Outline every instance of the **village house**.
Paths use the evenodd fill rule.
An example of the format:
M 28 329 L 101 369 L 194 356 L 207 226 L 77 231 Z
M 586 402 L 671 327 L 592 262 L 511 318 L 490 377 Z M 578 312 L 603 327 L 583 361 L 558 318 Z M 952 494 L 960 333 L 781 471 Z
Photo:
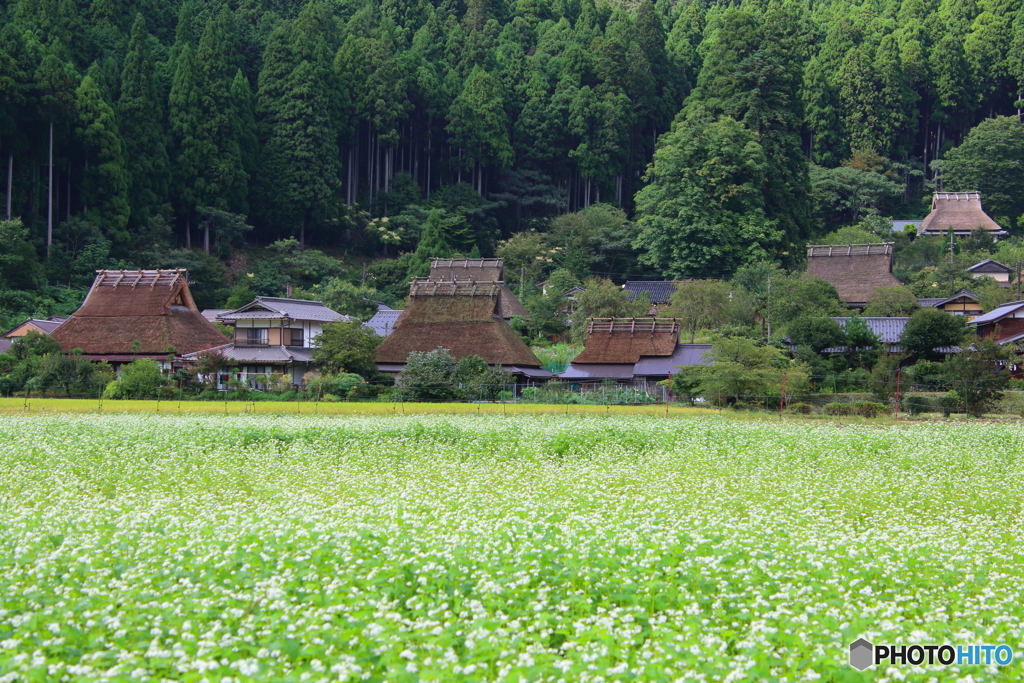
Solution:
M 182 364 L 184 355 L 223 345 L 230 341 L 199 313 L 189 290 L 186 270 L 100 270 L 81 307 L 69 318 L 52 331 L 51 335 L 67 353 L 79 348 L 86 357 L 99 361 L 109 361 L 115 368 L 142 357 L 153 359 L 166 371 Z
M 65 317 L 56 317 L 52 316 L 46 319 L 38 319 L 30 318 L 7 332 L 0 336 L 0 353 L 5 353 L 10 347 L 14 340 L 31 332 L 49 335 L 63 323 L 68 319 Z
M 706 363 L 702 355 L 712 348 L 706 344 L 679 344 L 680 325 L 676 319 L 646 317 L 642 318 L 588 318 L 584 350 L 576 356 L 559 378 L 577 385 L 582 389 L 595 388 L 609 381 L 647 391 L 657 391 L 659 382 L 678 372 L 678 367 Z
M 227 362 L 227 366 L 218 379 L 218 386 L 222 387 L 231 378 L 255 386 L 258 380 L 271 374 L 286 375 L 289 383 L 296 386 L 304 385 L 306 374 L 314 370 L 313 353 L 316 338 L 323 330 L 324 324 L 341 321 L 355 321 L 355 318 L 337 313 L 318 301 L 271 297 L 256 297 L 253 301 L 240 308 L 220 313 L 216 321 L 232 326 L 235 332 L 230 342 L 217 349 Z M 195 362 L 198 358 L 198 354 L 190 354 L 186 359 Z
M 528 384 L 546 380 L 553 375 L 542 369 L 540 361 L 503 317 L 504 282 L 486 281 L 419 278 L 412 281 L 407 306 L 395 320 L 392 332 L 381 343 L 376 352 L 378 371 L 396 375 L 402 371 L 410 353 L 431 351 L 439 347 L 447 349 L 457 361 L 474 354 L 490 365 L 498 365 L 515 376 L 519 384 Z
M 964 315 L 970 320 L 982 313 L 983 308 L 977 296 L 966 290 L 962 290 L 951 297 L 939 298 L 918 298 L 917 302 L 922 307 L 932 307 L 954 315 Z
M 990 277 L 1004 287 L 1009 287 L 1014 281 L 1016 274 L 1015 269 L 998 262 L 993 259 L 986 259 L 968 268 L 967 272 L 976 279 L 983 277 Z
M 1024 341 L 1024 301 L 1016 301 L 1001 305 L 989 312 L 974 318 L 968 324 L 974 327 L 979 337 L 985 338 L 992 337 L 1001 345 L 1010 344 L 1019 344 Z
M 980 192 L 938 192 L 933 195 L 931 211 L 922 223 L 917 235 L 945 236 L 952 229 L 955 239 L 965 238 L 978 229 L 983 229 L 997 241 L 1009 234 L 983 211 Z
M 900 286 L 901 282 L 892 275 L 893 243 L 870 243 L 864 244 L 830 245 L 813 245 L 807 247 L 807 274 L 830 283 L 835 287 L 842 302 L 851 308 L 863 309 L 871 299 L 876 289 Z

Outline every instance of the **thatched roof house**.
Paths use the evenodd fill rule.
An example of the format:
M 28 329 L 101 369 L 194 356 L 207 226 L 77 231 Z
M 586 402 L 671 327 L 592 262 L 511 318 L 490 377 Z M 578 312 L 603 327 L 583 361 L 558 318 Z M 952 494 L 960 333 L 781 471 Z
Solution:
M 550 373 L 540 370 L 541 362 L 500 314 L 503 282 L 497 281 L 483 282 L 416 279 L 411 283 L 408 304 L 395 321 L 392 333 L 382 341 L 376 352 L 377 367 L 384 372 L 400 372 L 411 352 L 429 352 L 439 347 L 446 348 L 457 360 L 475 354 L 491 365 L 500 365 L 516 374 L 532 377 L 551 377 Z
M 830 283 L 836 288 L 841 301 L 853 307 L 863 307 L 871 299 L 876 289 L 902 285 L 892 274 L 892 243 L 873 243 L 871 244 L 823 245 L 808 246 L 807 257 L 807 274 Z
M 1009 234 L 982 210 L 980 192 L 966 192 L 960 193 L 938 192 L 933 195 L 932 211 L 923 221 L 918 233 L 920 235 L 944 235 L 952 228 L 955 236 L 964 237 L 980 228 L 986 230 L 995 238 L 1003 237 Z
M 128 363 L 136 357 L 167 358 L 170 347 L 177 356 L 227 344 L 229 340 L 199 313 L 189 290 L 186 270 L 100 270 L 82 306 L 66 321 L 54 330 L 51 336 L 59 342 L 64 350 L 81 349 L 86 356 L 99 360 Z
M 642 360 L 667 359 L 673 356 L 677 350 L 680 327 L 677 320 L 665 318 L 593 318 L 588 320 L 587 333 L 584 350 L 574 358 L 560 378 L 575 381 L 617 380 L 622 383 L 634 380 L 635 366 Z
M 497 282 L 500 286 L 500 316 L 507 320 L 515 316 L 526 318 L 529 314 L 525 307 L 505 284 L 503 259 L 495 258 L 493 259 L 432 259 L 430 274 L 426 280 L 435 282 L 439 281 L 452 282 Z

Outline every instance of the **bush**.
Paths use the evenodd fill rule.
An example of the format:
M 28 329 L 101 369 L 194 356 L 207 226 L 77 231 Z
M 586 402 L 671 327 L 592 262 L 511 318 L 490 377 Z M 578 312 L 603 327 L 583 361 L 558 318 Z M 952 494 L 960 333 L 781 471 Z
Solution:
M 796 402 L 790 404 L 785 408 L 785 412 L 792 414 L 808 415 L 813 413 L 813 407 L 811 404 L 803 402 Z
M 848 403 L 832 402 L 825 405 L 823 409 L 826 415 L 841 416 L 858 416 L 872 418 L 887 411 L 885 404 L 871 401 L 853 401 Z
M 913 416 L 916 416 L 923 413 L 935 412 L 938 407 L 934 401 L 928 397 L 918 394 L 909 394 L 903 399 L 904 409 Z
M 964 398 L 955 390 L 951 390 L 942 397 L 938 401 L 943 410 L 944 417 L 948 417 L 953 412 L 964 412 Z

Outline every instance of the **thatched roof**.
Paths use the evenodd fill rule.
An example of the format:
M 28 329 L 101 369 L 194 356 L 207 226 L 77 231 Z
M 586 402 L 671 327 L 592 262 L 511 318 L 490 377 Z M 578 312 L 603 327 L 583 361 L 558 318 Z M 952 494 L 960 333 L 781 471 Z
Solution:
M 982 209 L 980 192 L 952 193 L 940 192 L 933 195 L 932 208 L 931 212 L 923 221 L 918 234 L 944 234 L 952 227 L 954 232 L 962 235 L 970 233 L 980 228 L 1000 236 L 1008 234 Z
M 505 284 L 503 274 L 503 259 L 434 259 L 431 263 L 431 272 L 428 278 L 416 278 L 416 281 L 433 283 L 446 282 L 470 283 L 477 282 L 496 282 L 500 284 L 500 316 L 507 320 L 515 316 L 526 318 L 530 315 L 525 307 Z
M 179 355 L 226 344 L 230 341 L 200 314 L 189 291 L 186 270 L 100 270 L 82 306 L 52 334 L 66 352 L 79 347 L 87 355 L 135 354 L 146 355 L 166 355 L 170 346 Z
M 874 243 L 870 244 L 828 245 L 808 246 L 807 259 L 807 274 L 828 282 L 834 286 L 839 294 L 840 300 L 846 303 L 864 304 L 870 300 L 876 289 L 902 285 L 891 273 L 892 243 Z
M 500 314 L 501 295 L 503 283 L 499 281 L 481 282 L 442 281 L 416 278 L 411 284 L 408 304 L 396 321 L 392 333 L 377 347 L 376 358 L 377 363 L 405 363 L 410 352 L 428 352 L 440 346 L 447 349 L 457 360 L 475 354 L 489 364 L 538 367 L 542 364 Z
M 573 364 L 597 363 L 601 364 L 622 363 L 637 363 L 641 356 L 672 356 L 678 343 L 680 327 L 677 320 L 666 318 L 592 318 L 588 320 L 587 334 L 584 350 L 572 360 Z

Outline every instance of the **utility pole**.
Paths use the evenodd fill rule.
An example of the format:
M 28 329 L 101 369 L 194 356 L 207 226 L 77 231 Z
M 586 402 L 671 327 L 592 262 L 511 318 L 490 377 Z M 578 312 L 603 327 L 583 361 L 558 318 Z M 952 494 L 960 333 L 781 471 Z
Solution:
M 525 266 L 521 266 L 521 287 L 519 296 L 521 300 L 524 296 L 525 288 Z
M 1018 260 L 1016 266 L 1016 280 L 1017 300 L 1020 301 L 1021 299 L 1021 278 L 1022 262 Z

